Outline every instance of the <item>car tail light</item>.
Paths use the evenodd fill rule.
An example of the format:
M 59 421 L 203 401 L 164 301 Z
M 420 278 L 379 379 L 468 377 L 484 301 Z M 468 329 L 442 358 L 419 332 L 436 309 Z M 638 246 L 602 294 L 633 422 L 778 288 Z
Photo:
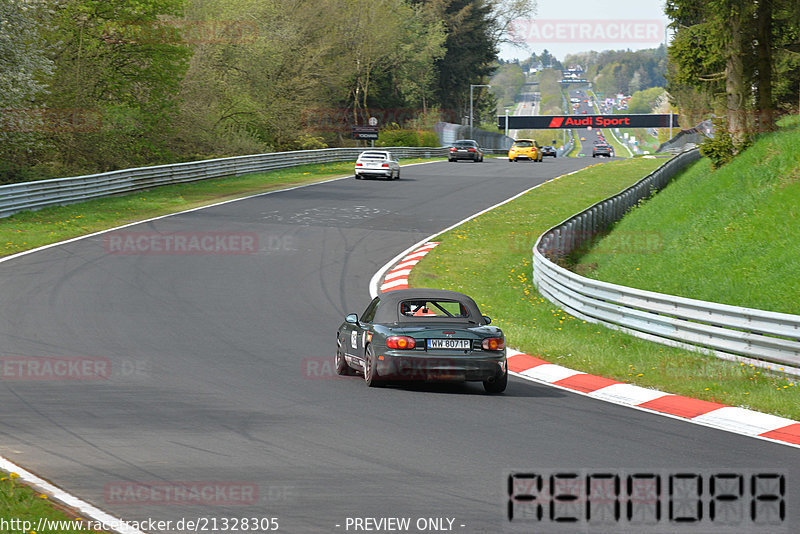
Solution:
M 359 167 L 364 165 L 361 163 L 356 163 L 356 167 Z
M 473 148 L 469 148 L 468 151 L 470 152 L 474 152 L 477 150 Z
M 451 147 L 450 150 L 452 152 L 456 151 L 458 150 L 454 147 Z
M 389 166 L 389 164 L 385 163 L 383 164 L 382 165 L 383 168 L 388 168 Z
M 402 350 L 413 349 L 416 347 L 416 343 L 415 339 L 407 336 L 390 336 L 386 341 L 387 347 L 391 349 L 400 349 Z
M 482 346 L 483 350 L 497 351 L 505 349 L 505 343 L 503 338 L 487 338 L 482 341 Z

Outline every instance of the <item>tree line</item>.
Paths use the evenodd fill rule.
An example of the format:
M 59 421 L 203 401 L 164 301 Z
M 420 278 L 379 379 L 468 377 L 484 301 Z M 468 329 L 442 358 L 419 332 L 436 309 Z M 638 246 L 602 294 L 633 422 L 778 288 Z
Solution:
M 673 101 L 692 123 L 714 114 L 717 118 L 717 136 L 733 154 L 746 145 L 755 133 L 773 130 L 776 116 L 800 109 L 800 3 L 794 0 L 668 0 L 665 7 L 675 34 L 669 49 L 668 90 Z
M 593 51 L 566 55 L 563 63 L 568 67 L 572 65 L 584 66 L 586 79 L 592 82 L 595 91 L 606 96 L 610 96 L 620 93 L 628 95 L 651 88 L 665 86 L 664 76 L 667 71 L 667 51 L 664 45 L 657 48 L 634 51 L 626 50 L 610 50 L 599 52 Z
M 6 182 L 212 157 L 347 144 L 352 124 L 365 124 L 366 118 L 377 113 L 383 126 L 442 118 L 461 118 L 468 108 L 469 84 L 487 83 L 510 20 L 532 13 L 535 0 L 198 0 L 4 0 L 0 5 L 0 181 Z

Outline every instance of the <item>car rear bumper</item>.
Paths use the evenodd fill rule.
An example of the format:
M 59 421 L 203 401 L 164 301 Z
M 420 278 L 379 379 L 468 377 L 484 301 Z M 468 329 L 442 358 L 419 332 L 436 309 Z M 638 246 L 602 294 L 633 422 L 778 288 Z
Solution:
M 537 155 L 529 152 L 527 153 L 514 153 L 508 155 L 509 159 L 523 159 L 534 160 L 539 158 L 540 156 Z
M 388 177 L 392 175 L 392 170 L 358 170 L 353 173 L 357 176 L 368 177 Z
M 484 381 L 497 376 L 506 368 L 506 354 L 489 355 L 481 354 L 475 356 L 443 351 L 435 354 L 426 353 L 421 355 L 399 355 L 385 354 L 376 361 L 376 369 L 380 378 L 394 380 L 424 380 Z

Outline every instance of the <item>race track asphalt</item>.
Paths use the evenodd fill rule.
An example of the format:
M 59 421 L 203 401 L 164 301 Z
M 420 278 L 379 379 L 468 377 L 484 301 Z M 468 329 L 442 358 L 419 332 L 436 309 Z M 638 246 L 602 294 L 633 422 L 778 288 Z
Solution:
M 199 518 L 278 517 L 281 533 L 347 532 L 347 517 L 451 518 L 456 532 L 493 534 L 508 529 L 506 476 L 510 470 L 634 469 L 708 473 L 713 471 L 780 470 L 787 474 L 788 526 L 800 523 L 798 450 L 582 397 L 543 385 L 512 379 L 504 396 L 485 396 L 479 384 L 367 388 L 360 377 L 336 378 L 332 373 L 336 329 L 347 312 L 361 313 L 369 300 L 368 284 L 372 274 L 401 251 L 425 237 L 536 184 L 596 162 L 589 158 L 562 158 L 512 164 L 502 158 L 478 163 L 437 163 L 403 167 L 401 181 L 345 179 L 257 197 L 153 221 L 121 230 L 117 237 L 167 234 L 257 236 L 258 252 L 251 254 L 121 254 L 112 249 L 109 235 L 95 236 L 0 263 L 0 337 L 4 362 L 90 361 L 110 365 L 110 376 L 92 380 L 88 373 L 50 381 L 28 369 L 0 381 L 0 454 L 103 509 L 126 520 Z M 202 504 L 164 495 L 187 482 L 216 488 L 217 493 L 203 496 Z M 132 500 L 130 483 L 158 489 Z M 555 532 L 553 522 L 525 532 Z M 624 532 L 617 524 L 600 532 Z

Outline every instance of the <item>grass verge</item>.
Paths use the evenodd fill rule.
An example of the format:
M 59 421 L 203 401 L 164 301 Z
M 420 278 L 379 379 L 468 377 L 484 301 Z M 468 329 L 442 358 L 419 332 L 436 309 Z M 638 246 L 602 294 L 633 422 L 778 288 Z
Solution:
M 38 531 L 40 521 L 48 521 L 48 527 L 40 531 L 49 534 L 72 534 L 87 531 L 78 528 L 75 515 L 69 513 L 53 503 L 44 495 L 36 492 L 28 486 L 19 483 L 17 474 L 0 472 L 0 521 L 5 521 L 8 528 L 4 528 L 2 532 L 10 534 L 30 534 Z M 31 524 L 24 524 L 25 520 Z
M 0 256 L 9 255 L 49 244 L 138 221 L 259 193 L 351 175 L 353 171 L 353 162 L 335 162 L 334 163 L 307 165 L 236 177 L 219 178 L 184 184 L 163 186 L 119 196 L 102 198 L 65 206 L 51 207 L 36 211 L 23 212 L 0 219 Z M 418 162 L 437 161 L 442 158 L 403 160 L 405 164 Z
M 411 273 L 411 286 L 451 289 L 470 294 L 504 331 L 511 347 L 573 369 L 668 392 L 761 411 L 800 420 L 797 383 L 784 377 L 772 376 L 755 368 L 680 349 L 660 345 L 574 318 L 539 295 L 531 281 L 531 248 L 542 232 L 597 201 L 612 195 L 635 182 L 662 163 L 663 159 L 632 158 L 594 165 L 582 171 L 550 182 L 437 238 L 441 244 L 424 258 Z

